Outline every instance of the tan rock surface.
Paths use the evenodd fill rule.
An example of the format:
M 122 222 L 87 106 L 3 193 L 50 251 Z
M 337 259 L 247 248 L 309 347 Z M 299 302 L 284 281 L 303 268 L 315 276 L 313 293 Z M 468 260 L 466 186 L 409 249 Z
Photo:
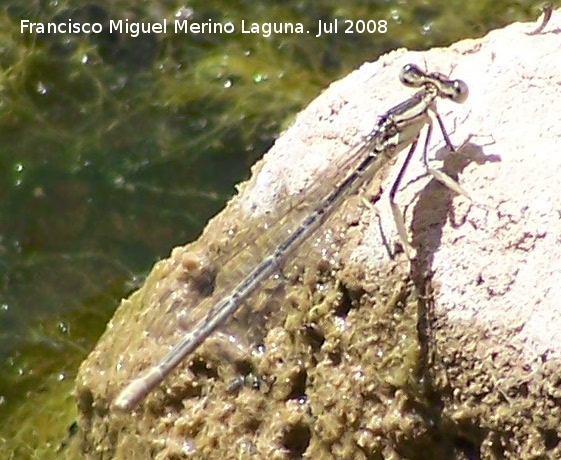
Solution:
M 561 15 L 558 10 L 542 35 L 527 36 L 534 24 L 515 24 L 483 38 L 421 53 L 396 51 L 360 68 L 325 91 L 297 119 L 254 170 L 253 177 L 220 215 L 210 222 L 199 242 L 174 249 L 170 258 L 157 264 L 142 288 L 121 304 L 96 348 L 82 366 L 77 381 L 80 435 L 86 458 L 314 459 L 561 458 L 561 122 Z M 396 169 L 384 180 L 369 185 L 361 196 L 352 197 L 285 269 L 281 277 L 268 283 L 227 328 L 224 335 L 206 343 L 129 414 L 116 412 L 110 405 L 124 385 L 163 356 L 187 328 L 208 309 L 208 294 L 226 289 L 274 243 L 264 231 L 287 204 L 303 209 L 326 189 L 344 166 L 344 153 L 372 128 L 378 116 L 413 93 L 398 82 L 398 70 L 409 61 L 465 80 L 471 93 L 465 105 L 438 102 L 439 111 L 456 145 L 472 135 L 464 149 L 444 159 L 444 169 L 472 194 L 473 202 L 456 195 L 426 175 L 416 158 L 399 195 L 419 256 L 410 266 L 402 254 L 390 259 L 397 237 L 386 194 Z M 431 143 L 431 158 L 443 152 L 437 128 Z M 366 206 L 364 198 L 377 202 Z

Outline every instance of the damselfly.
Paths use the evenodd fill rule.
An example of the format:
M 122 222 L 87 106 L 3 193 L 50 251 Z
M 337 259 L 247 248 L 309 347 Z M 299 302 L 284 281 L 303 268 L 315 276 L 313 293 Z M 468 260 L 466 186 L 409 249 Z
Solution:
M 180 363 L 230 318 L 259 287 L 267 279 L 281 270 L 287 260 L 322 224 L 338 207 L 343 201 L 372 179 L 406 147 L 410 147 L 403 164 L 390 191 L 390 203 L 402 245 L 409 258 L 413 258 L 413 249 L 409 242 L 402 214 L 394 200 L 397 190 L 416 147 L 423 127 L 428 126 L 423 151 L 423 161 L 428 168 L 427 153 L 432 131 L 432 119 L 430 113 L 436 118 L 448 148 L 454 149 L 436 109 L 436 98 L 445 98 L 461 104 L 466 100 L 468 93 L 467 85 L 462 80 L 451 80 L 439 73 L 426 73 L 416 66 L 408 63 L 401 71 L 400 78 L 403 85 L 421 89 L 407 100 L 389 110 L 380 117 L 372 130 L 349 154 L 349 174 L 335 185 L 303 219 L 290 234 L 267 255 L 226 295 L 216 300 L 202 319 L 189 330 L 175 347 L 156 365 L 128 384 L 115 400 L 114 407 L 121 410 L 131 410 Z M 458 184 L 442 172 L 429 169 L 436 178 L 457 192 L 466 194 Z
M 527 35 L 536 35 L 541 33 L 545 28 L 550 21 L 553 10 L 553 4 L 548 1 L 541 8 L 542 14 L 543 12 L 543 17 L 541 22 L 536 29 L 532 31 L 527 33 Z

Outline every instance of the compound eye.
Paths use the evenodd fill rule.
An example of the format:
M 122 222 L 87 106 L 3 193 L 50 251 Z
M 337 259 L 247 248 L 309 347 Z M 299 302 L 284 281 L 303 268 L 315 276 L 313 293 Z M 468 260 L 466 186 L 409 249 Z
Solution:
M 452 86 L 453 91 L 450 95 L 450 99 L 457 103 L 464 103 L 467 98 L 469 94 L 469 89 L 467 85 L 464 81 L 460 80 L 454 80 Z
M 424 83 L 426 78 L 426 74 L 417 66 L 413 64 L 407 64 L 401 69 L 399 77 L 402 84 L 411 87 L 420 87 Z

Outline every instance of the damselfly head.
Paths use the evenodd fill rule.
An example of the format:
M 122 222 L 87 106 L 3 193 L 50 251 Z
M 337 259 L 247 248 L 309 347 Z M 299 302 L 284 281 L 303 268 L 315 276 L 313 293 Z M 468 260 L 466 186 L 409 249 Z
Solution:
M 461 80 L 451 80 L 443 74 L 437 72 L 429 73 L 422 70 L 417 66 L 413 64 L 407 64 L 401 69 L 399 77 L 401 82 L 406 86 L 419 88 L 420 87 L 429 85 L 436 88 L 440 97 L 444 97 L 457 103 L 462 103 L 467 99 L 469 92 L 467 84 Z
M 461 103 L 465 102 L 469 94 L 469 89 L 466 83 L 462 80 L 449 80 L 445 86 L 445 88 L 443 87 L 439 88 L 442 96 L 453 101 L 457 103 Z
M 415 64 L 407 64 L 400 70 L 399 78 L 402 84 L 409 87 L 419 87 L 423 85 L 426 81 L 428 74 L 422 70 Z

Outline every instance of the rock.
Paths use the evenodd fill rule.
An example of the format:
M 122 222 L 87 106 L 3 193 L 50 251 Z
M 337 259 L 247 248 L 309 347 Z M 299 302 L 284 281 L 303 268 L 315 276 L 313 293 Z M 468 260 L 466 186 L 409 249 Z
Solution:
M 253 175 L 220 215 L 211 220 L 198 242 L 174 249 L 170 258 L 157 263 L 141 289 L 123 301 L 98 344 L 81 367 L 76 383 L 80 434 L 86 459 L 132 458 L 271 458 L 392 458 L 561 458 L 561 333 L 561 199 L 561 127 L 561 45 L 558 34 L 561 18 L 558 11 L 542 34 L 528 36 L 535 24 L 514 24 L 484 37 L 425 52 L 395 51 L 335 82 L 303 112 L 253 170 Z M 473 201 L 456 194 L 425 173 L 418 150 L 397 196 L 418 255 L 411 263 L 395 249 L 398 239 L 386 196 L 399 167 L 389 167 L 357 196 L 352 196 L 284 268 L 283 273 L 268 282 L 222 331 L 195 351 L 130 413 L 115 410 L 113 402 L 127 383 L 158 362 L 195 322 L 287 234 L 287 229 L 346 174 L 349 149 L 366 135 L 384 112 L 413 94 L 396 79 L 401 67 L 409 61 L 466 81 L 471 93 L 464 105 L 438 100 L 437 108 L 459 152 L 445 155 L 442 168 L 469 192 Z M 445 154 L 437 123 L 430 142 L 429 158 Z M 283 215 L 283 227 L 268 230 Z

